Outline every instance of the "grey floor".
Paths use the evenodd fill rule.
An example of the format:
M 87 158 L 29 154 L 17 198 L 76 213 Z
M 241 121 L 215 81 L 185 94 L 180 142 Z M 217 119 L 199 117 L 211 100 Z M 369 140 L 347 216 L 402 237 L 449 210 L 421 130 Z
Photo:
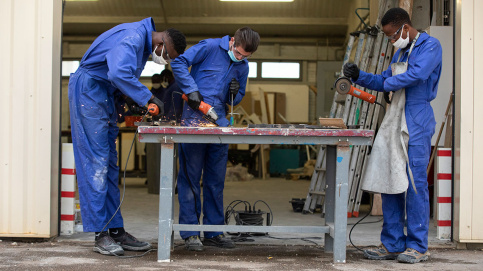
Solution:
M 269 205 L 273 213 L 273 225 L 285 226 L 295 226 L 300 225 L 309 226 L 320 225 L 324 222 L 320 213 L 309 214 L 295 213 L 289 201 L 293 198 L 306 198 L 310 180 L 288 180 L 281 178 L 271 178 L 266 180 L 258 179 L 241 182 L 226 182 L 224 196 L 225 207 L 235 200 L 244 200 L 252 204 L 258 200 L 263 200 Z M 159 196 L 154 194 L 148 194 L 145 179 L 137 178 L 127 178 L 126 183 L 126 189 L 124 201 L 121 208 L 126 230 L 141 240 L 157 243 L 158 229 L 158 212 Z M 323 236 L 317 236 L 313 234 L 283 233 L 272 233 L 267 237 L 258 236 L 249 238 L 250 244 L 291 245 L 314 245 L 308 239 L 319 245 L 323 245 Z M 363 222 L 355 227 L 351 236 L 353 243 L 357 246 L 379 245 L 379 236 L 382 225 L 381 216 L 368 216 Z M 455 246 L 450 242 L 436 239 L 436 228 L 431 220 L 430 227 L 429 244 L 430 248 L 449 248 Z M 93 233 L 79 233 L 71 235 L 58 237 L 59 241 L 93 241 Z M 353 224 L 361 218 L 348 218 L 348 236 Z M 177 223 L 178 211 L 177 196 L 175 202 L 175 223 Z M 265 211 L 269 210 L 262 203 L 258 203 L 256 208 Z M 361 216 L 367 213 L 369 206 L 361 206 Z M 175 244 L 183 243 L 177 231 L 175 237 Z M 241 204 L 235 209 L 242 210 Z M 312 239 L 309 237 L 317 237 Z

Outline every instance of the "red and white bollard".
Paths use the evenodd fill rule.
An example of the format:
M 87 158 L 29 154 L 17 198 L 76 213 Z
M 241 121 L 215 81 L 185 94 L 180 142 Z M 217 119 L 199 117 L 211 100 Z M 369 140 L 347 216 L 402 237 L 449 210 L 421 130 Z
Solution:
M 62 143 L 62 153 L 61 186 L 61 220 L 60 235 L 70 235 L 74 233 L 75 217 L 75 179 L 76 175 L 74 159 L 73 146 L 71 143 Z
M 452 223 L 451 219 L 452 197 L 452 171 L 451 164 L 452 160 L 451 153 L 451 148 L 438 148 L 437 152 L 436 169 L 436 177 L 437 213 L 437 238 L 443 240 L 449 240 L 451 237 L 451 227 Z

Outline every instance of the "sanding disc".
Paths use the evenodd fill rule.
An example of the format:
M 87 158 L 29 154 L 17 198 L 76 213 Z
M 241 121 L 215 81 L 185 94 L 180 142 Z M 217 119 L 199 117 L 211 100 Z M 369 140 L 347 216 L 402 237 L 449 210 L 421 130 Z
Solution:
M 350 90 L 352 85 L 350 80 L 348 78 L 342 77 L 338 79 L 337 80 L 335 84 L 336 91 L 340 94 L 343 95 L 347 94 Z

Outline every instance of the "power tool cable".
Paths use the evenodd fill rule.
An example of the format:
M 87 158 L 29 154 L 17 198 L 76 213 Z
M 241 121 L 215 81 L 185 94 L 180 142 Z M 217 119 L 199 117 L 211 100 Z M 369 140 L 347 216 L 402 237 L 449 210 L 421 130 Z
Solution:
M 380 222 L 383 219 L 381 219 L 377 221 L 362 223 L 361 222 L 371 214 L 373 206 L 373 203 L 371 199 L 370 202 L 370 208 L 367 214 L 359 220 L 352 226 L 350 231 L 349 234 L 349 240 L 352 246 L 358 250 L 359 251 L 363 252 L 363 248 L 377 247 L 375 246 L 366 246 L 362 248 L 359 247 L 355 245 L 352 241 L 351 237 L 353 229 L 359 224 L 367 224 Z
M 124 169 L 123 176 L 123 190 L 120 202 L 118 207 L 115 212 L 109 220 L 105 225 L 101 231 L 102 232 L 104 231 L 119 211 L 123 203 L 125 197 L 126 183 L 126 175 L 127 167 L 132 149 L 133 148 L 138 131 L 136 129 L 133 140 L 131 144 Z M 135 258 L 142 257 L 148 253 L 154 251 L 158 250 L 156 249 L 151 249 L 139 255 L 133 255 L 127 256 L 117 255 L 116 253 L 110 252 L 113 255 L 119 258 Z M 148 110 L 144 115 L 141 121 L 142 122 L 149 112 Z

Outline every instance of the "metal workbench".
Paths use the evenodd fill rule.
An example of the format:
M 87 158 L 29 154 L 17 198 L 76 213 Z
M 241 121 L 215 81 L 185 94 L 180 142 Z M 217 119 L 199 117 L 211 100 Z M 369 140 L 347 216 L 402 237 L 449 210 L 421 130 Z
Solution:
M 208 231 L 243 232 L 282 232 L 315 233 L 325 234 L 325 252 L 333 252 L 334 263 L 345 263 L 346 257 L 346 244 L 348 185 L 348 176 L 350 156 L 350 145 L 372 145 L 374 132 L 370 130 L 301 129 L 279 128 L 243 128 L 221 127 L 190 127 L 168 126 L 139 126 L 139 141 L 149 143 L 161 143 L 160 189 L 159 198 L 159 225 L 158 248 L 158 262 L 169 262 L 171 250 L 173 246 L 173 231 Z M 326 180 L 327 186 L 325 200 L 325 225 L 317 226 L 251 226 L 229 225 L 196 225 L 174 224 L 174 173 L 175 162 L 174 153 L 174 147 L 175 143 L 212 143 L 235 144 L 278 144 L 301 145 L 327 145 Z

